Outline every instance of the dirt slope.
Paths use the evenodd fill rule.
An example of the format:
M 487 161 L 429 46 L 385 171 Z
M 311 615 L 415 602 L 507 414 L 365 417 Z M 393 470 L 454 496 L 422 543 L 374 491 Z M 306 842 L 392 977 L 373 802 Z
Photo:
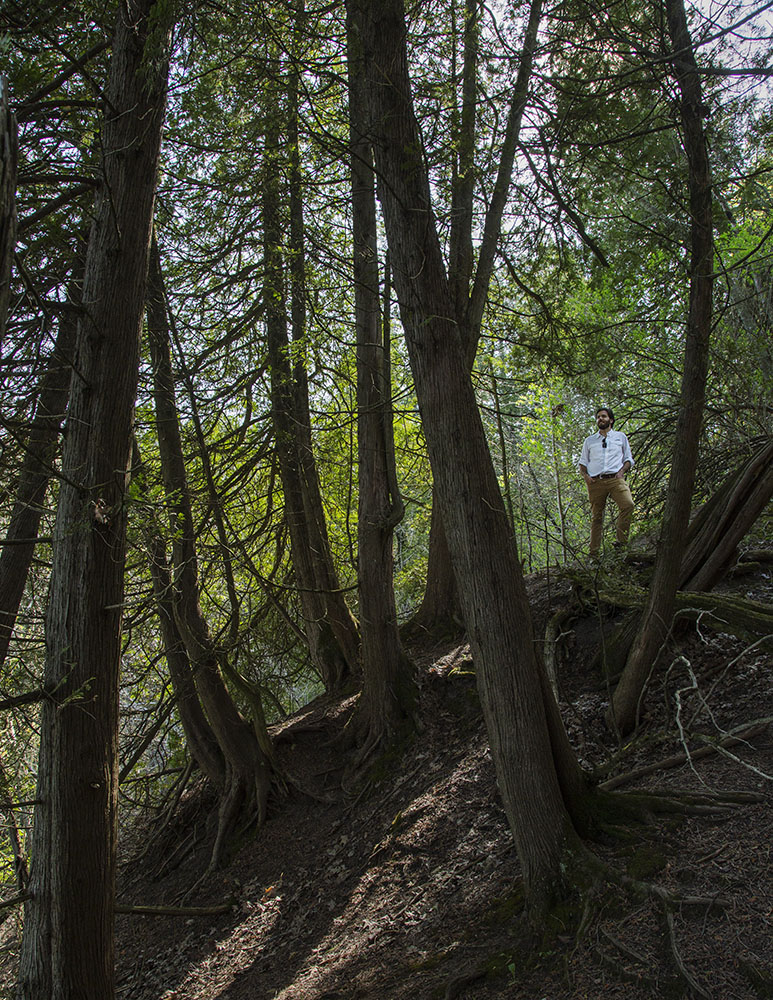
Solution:
M 146 830 L 125 846 L 120 902 L 203 906 L 233 902 L 227 913 L 213 916 L 118 917 L 119 996 L 140 1000 L 412 1000 L 450 997 L 543 1000 L 701 996 L 730 1000 L 773 996 L 773 880 L 771 822 L 773 743 L 771 726 L 730 752 L 652 772 L 637 787 L 745 790 L 753 798 L 711 815 L 657 818 L 626 841 L 609 838 L 593 850 L 614 868 L 680 896 L 716 899 L 712 907 L 681 902 L 666 911 L 658 900 L 596 885 L 543 941 L 531 940 L 519 917 L 518 866 L 499 801 L 467 649 L 459 644 L 419 652 L 423 732 L 375 769 L 371 781 L 344 796 L 339 787 L 348 762 L 339 738 L 353 704 L 320 700 L 275 730 L 279 758 L 289 780 L 287 793 L 272 800 L 269 820 L 256 837 L 248 831 L 229 868 L 202 879 L 209 845 L 207 799 L 194 790 L 183 805 L 175 827 L 155 842 Z M 766 650 L 723 633 L 683 635 L 672 654 L 670 670 L 649 694 L 642 736 L 619 755 L 614 774 L 661 760 L 683 749 L 678 730 L 699 707 L 694 685 L 711 698 L 691 728 L 709 733 L 773 714 L 773 656 Z M 587 767 L 599 765 L 618 749 L 602 722 L 607 694 L 588 668 L 598 628 L 591 617 L 573 624 L 570 657 L 561 670 L 562 705 L 572 739 Z M 569 597 L 569 585 L 539 577 L 530 583 L 540 620 Z M 764 573 L 754 581 L 754 597 L 771 600 L 771 581 Z M 571 924 L 581 917 L 585 923 L 578 939 Z

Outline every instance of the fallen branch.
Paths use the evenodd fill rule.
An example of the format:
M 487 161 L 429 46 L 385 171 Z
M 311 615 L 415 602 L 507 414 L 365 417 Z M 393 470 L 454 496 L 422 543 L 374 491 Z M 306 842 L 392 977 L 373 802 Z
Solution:
M 695 993 L 706 1000 L 711 1000 L 710 995 L 704 990 L 699 985 L 687 968 L 682 959 L 676 939 L 673 914 L 672 910 L 668 907 L 664 907 L 664 914 L 668 935 L 671 953 L 673 961 L 680 976 Z
M 722 749 L 742 743 L 764 731 L 773 721 L 773 717 L 767 717 L 734 729 L 722 739 L 714 743 L 708 744 L 690 753 L 684 752 L 672 755 L 652 764 L 640 767 L 624 774 L 615 776 L 599 784 L 598 788 L 606 791 L 611 790 L 657 772 L 679 766 L 690 760 L 695 760 L 720 751 Z
M 126 914 L 146 916 L 189 916 L 193 917 L 219 915 L 230 912 L 235 904 L 235 899 L 226 903 L 208 907 L 153 906 L 147 905 L 114 904 L 114 912 L 118 914 Z

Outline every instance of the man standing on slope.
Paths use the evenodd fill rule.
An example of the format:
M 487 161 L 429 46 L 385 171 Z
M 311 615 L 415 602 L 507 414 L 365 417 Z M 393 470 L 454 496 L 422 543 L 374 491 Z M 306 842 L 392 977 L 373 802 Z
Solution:
M 604 510 L 608 496 L 612 497 L 618 508 L 615 547 L 622 548 L 627 544 L 633 509 L 633 499 L 624 477 L 634 464 L 628 439 L 624 433 L 613 430 L 614 420 L 613 410 L 603 406 L 596 411 L 597 432 L 586 438 L 583 444 L 579 467 L 581 474 L 587 485 L 591 509 L 590 557 L 597 556 L 601 545 Z

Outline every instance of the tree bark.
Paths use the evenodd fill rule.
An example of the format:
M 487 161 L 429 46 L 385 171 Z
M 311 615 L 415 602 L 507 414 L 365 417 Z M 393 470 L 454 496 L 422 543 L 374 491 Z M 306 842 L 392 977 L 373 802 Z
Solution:
M 259 826 L 264 820 L 272 772 L 270 743 L 261 706 L 257 705 L 252 728 L 240 714 L 223 681 L 219 666 L 219 656 L 201 608 L 195 531 L 177 409 L 169 343 L 169 332 L 158 255 L 151 256 L 151 289 L 148 298 L 148 332 L 153 367 L 157 433 L 163 480 L 173 548 L 172 590 L 175 622 L 191 664 L 198 694 L 225 763 L 225 775 L 222 781 L 218 828 L 210 864 L 214 868 L 222 862 L 229 838 L 240 815 L 246 808 L 255 810 Z
M 189 657 L 175 620 L 172 576 L 167 561 L 164 540 L 158 535 L 149 538 L 148 557 L 165 654 L 175 695 L 176 706 L 185 735 L 189 752 L 203 773 L 222 794 L 226 784 L 226 765 L 221 749 L 201 706 Z
M 473 368 L 504 210 L 506 205 L 533 65 L 542 10 L 542 0 L 531 1 L 517 78 L 509 110 L 495 183 L 485 220 L 477 267 L 473 275 L 474 254 L 472 240 L 477 73 L 478 66 L 479 6 L 477 0 L 467 0 L 465 16 L 462 103 L 459 132 L 456 138 L 459 161 L 454 163 L 449 269 L 449 280 L 454 310 L 469 370 Z M 436 500 L 433 487 L 433 512 L 431 521 L 426 588 L 422 603 L 412 623 L 412 628 L 434 633 L 453 632 L 459 617 L 459 598 L 441 518 L 436 515 Z
M 0 668 L 4 664 L 33 558 L 46 492 L 52 475 L 54 459 L 59 446 L 59 436 L 68 401 L 77 323 L 75 312 L 68 310 L 62 316 L 53 350 L 49 358 L 43 378 L 18 480 L 15 499 L 5 538 L 5 544 L 0 551 Z
M 388 0 L 379 6 L 353 0 L 347 6 L 360 33 L 370 76 L 371 119 L 380 197 L 395 271 L 395 282 L 438 499 L 459 588 L 500 789 L 522 866 L 528 904 L 537 910 L 570 879 L 566 862 L 580 846 L 569 810 L 581 810 L 583 779 L 562 727 L 554 728 L 558 712 L 536 652 L 525 586 L 515 544 L 499 490 L 477 405 L 443 264 L 412 102 L 405 44 L 405 14 L 400 0 Z
M 684 363 L 676 437 L 657 558 L 650 591 L 650 598 L 610 707 L 611 722 L 621 734 L 628 734 L 637 725 L 637 709 L 644 686 L 670 627 L 680 575 L 697 462 L 705 394 L 712 317 L 713 273 L 713 225 L 710 164 L 703 120 L 703 104 L 700 78 L 682 0 L 664 0 L 671 46 L 672 65 L 681 93 L 680 109 L 685 151 L 688 163 L 688 181 L 691 222 L 690 239 L 690 288 Z
M 392 742 L 411 718 L 414 691 L 411 666 L 400 645 L 393 583 L 393 532 L 405 509 L 391 473 L 394 460 L 391 431 L 391 390 L 387 352 L 391 346 L 382 339 L 379 287 L 376 202 L 372 151 L 368 131 L 367 82 L 362 48 L 350 16 L 347 20 L 347 47 L 351 164 L 355 322 L 357 343 L 358 513 L 358 563 L 363 689 L 357 715 L 365 734 L 362 740 L 361 759 Z
M 271 380 L 272 414 L 292 557 L 310 655 L 328 692 L 340 691 L 359 670 L 359 633 L 342 592 L 331 553 L 313 449 L 305 363 L 301 347 L 305 331 L 305 295 L 302 205 L 296 143 L 290 138 L 290 233 L 293 252 L 290 266 L 293 345 L 288 336 L 284 261 L 284 232 L 280 209 L 282 198 L 280 175 L 286 156 L 280 136 L 278 94 L 273 94 L 275 104 L 267 117 L 265 166 L 263 184 L 263 222 L 265 273 L 264 296 Z M 291 138 L 297 129 L 297 106 L 293 106 L 289 116 Z M 293 76 L 290 82 L 290 98 L 297 103 L 297 82 Z
M 463 627 L 462 613 L 447 540 L 440 513 L 435 489 L 433 483 L 432 496 L 432 507 L 428 546 L 426 582 L 421 604 L 407 626 L 407 634 L 413 636 L 425 635 L 435 637 L 450 636 L 460 631 Z
M 701 509 L 691 523 L 687 533 L 686 548 L 681 567 L 680 590 L 710 591 L 719 581 L 731 563 L 740 542 L 760 515 L 773 495 L 773 439 L 764 442 L 740 469 L 734 470 L 723 485 Z
M 57 690 L 41 707 L 41 740 L 30 881 L 32 897 L 26 904 L 18 994 L 24 1000 L 101 1000 L 114 994 L 113 929 L 117 787 L 117 731 L 128 473 L 149 245 L 167 70 L 162 36 L 155 32 L 152 54 L 146 44 L 152 1 L 122 3 L 118 16 L 106 96 L 107 111 L 102 133 L 104 183 L 99 193 L 86 259 L 83 298 L 87 308 L 79 324 L 75 368 L 63 455 L 46 628 L 46 686 Z

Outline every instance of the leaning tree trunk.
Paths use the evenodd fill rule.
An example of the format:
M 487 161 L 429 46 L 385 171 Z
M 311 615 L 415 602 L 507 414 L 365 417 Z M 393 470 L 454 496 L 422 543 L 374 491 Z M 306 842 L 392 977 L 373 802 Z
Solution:
M 622 735 L 636 727 L 639 703 L 648 677 L 667 636 L 673 614 L 675 597 L 679 583 L 697 461 L 706 385 L 712 315 L 713 273 L 713 225 L 710 163 L 703 121 L 703 104 L 700 78 L 682 0 L 666 0 L 666 12 L 672 52 L 671 60 L 681 93 L 680 108 L 687 165 L 691 224 L 690 247 L 690 294 L 682 384 L 676 435 L 662 528 L 648 604 L 610 707 L 611 722 Z
M 349 16 L 347 20 L 347 44 L 353 237 L 353 264 L 357 358 L 358 481 L 359 485 L 358 526 L 359 605 L 362 646 L 363 689 L 357 715 L 362 731 L 360 760 L 390 743 L 404 730 L 411 716 L 414 694 L 411 664 L 403 652 L 398 631 L 393 581 L 393 532 L 405 509 L 396 484 L 391 432 L 391 391 L 388 360 L 381 325 L 375 189 L 367 111 L 367 81 L 362 49 Z M 387 312 L 390 306 L 386 301 L 384 328 L 388 329 Z
M 380 192 L 398 296 L 435 484 L 459 588 L 500 790 L 521 862 L 528 905 L 538 910 L 554 893 L 563 891 L 571 878 L 567 864 L 580 845 L 569 810 L 581 808 L 583 779 L 564 735 L 551 728 L 557 713 L 554 702 L 549 709 L 536 652 L 525 586 L 512 533 L 492 465 L 445 274 L 412 102 L 405 44 L 405 14 L 400 0 L 388 0 L 377 7 L 362 0 L 349 0 L 348 9 L 361 35 L 370 77 L 371 120 Z
M 473 368 L 504 211 L 507 201 L 532 72 L 542 11 L 542 0 L 531 0 L 516 81 L 510 103 L 496 178 L 486 214 L 481 242 L 477 255 L 477 267 L 473 275 L 474 254 L 472 240 L 474 191 L 475 187 L 474 153 L 476 144 L 476 101 L 480 4 L 475 0 L 466 0 L 460 129 L 455 137 L 459 162 L 454 164 L 450 244 L 449 277 L 450 292 L 469 370 Z M 433 488 L 433 509 L 430 533 L 426 588 L 422 603 L 411 624 L 412 628 L 436 633 L 455 631 L 459 616 L 459 597 L 442 520 L 436 513 L 437 502 Z
M 222 862 L 229 837 L 241 813 L 254 809 L 259 826 L 264 820 L 271 779 L 270 744 L 261 707 L 253 720 L 254 730 L 240 714 L 227 689 L 220 673 L 219 656 L 201 608 L 195 532 L 176 401 L 169 343 L 169 332 L 158 257 L 151 260 L 151 292 L 148 298 L 148 332 L 154 376 L 153 390 L 161 467 L 173 546 L 173 604 L 175 621 L 189 658 L 201 702 L 225 762 L 225 776 L 221 789 L 218 829 L 210 863 L 211 869 Z
M 57 692 L 41 706 L 38 788 L 32 844 L 31 897 L 26 906 L 18 994 L 24 1000 L 103 1000 L 114 995 L 113 943 L 116 829 L 118 704 L 124 576 L 128 472 L 149 247 L 166 80 L 163 32 L 153 31 L 153 53 L 146 46 L 153 0 L 123 3 L 118 16 L 105 103 L 107 109 L 102 135 L 104 185 L 100 191 L 86 257 L 83 298 L 88 307 L 79 324 L 67 434 L 64 445 L 46 626 L 46 687 Z
M 711 590 L 719 581 L 732 562 L 740 542 L 763 511 L 773 495 L 773 438 L 764 442 L 743 465 L 728 476 L 724 484 L 701 509 L 691 523 L 687 533 L 686 550 L 682 559 L 680 589 L 698 591 Z
M 0 550 L 0 669 L 4 664 L 33 558 L 47 489 L 52 475 L 53 462 L 59 446 L 59 435 L 69 395 L 72 360 L 77 324 L 75 312 L 67 309 L 61 319 L 55 344 L 43 377 L 16 488 L 16 495 L 3 546 Z
M 176 706 L 186 739 L 189 752 L 201 771 L 221 794 L 226 786 L 226 769 L 225 760 L 215 735 L 204 713 L 199 699 L 190 659 L 175 620 L 172 575 L 167 560 L 165 543 L 159 535 L 151 533 L 148 539 L 148 558 L 164 651 L 174 692 Z

